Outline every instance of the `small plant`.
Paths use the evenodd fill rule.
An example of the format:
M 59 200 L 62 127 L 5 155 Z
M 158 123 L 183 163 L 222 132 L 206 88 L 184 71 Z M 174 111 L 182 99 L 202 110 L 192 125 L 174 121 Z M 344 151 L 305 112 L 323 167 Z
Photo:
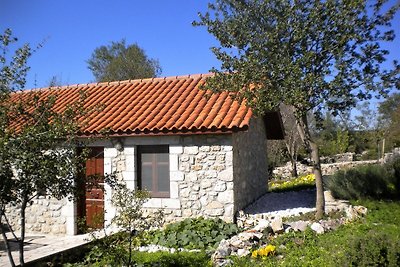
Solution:
M 252 259 L 253 258 L 257 258 L 261 257 L 263 259 L 270 255 L 273 255 L 275 252 L 276 247 L 272 245 L 268 245 L 266 246 L 253 251 L 251 254 Z
M 314 174 L 307 174 L 309 175 L 304 175 L 297 178 L 286 181 L 280 182 L 282 181 L 274 182 L 270 182 L 268 186 L 269 186 L 269 190 L 272 192 L 277 192 L 290 191 L 306 189 L 315 187 L 315 178 Z
M 116 208 L 116 215 L 111 222 L 120 228 L 121 232 L 98 239 L 93 232 L 93 238 L 95 238 L 94 246 L 86 256 L 85 263 L 91 266 L 103 266 L 107 263 L 111 262 L 115 265 L 134 266 L 133 257 L 134 252 L 133 250 L 134 246 L 140 245 L 145 234 L 145 230 L 147 230 L 154 226 L 159 226 L 163 217 L 160 211 L 147 215 L 144 214 L 143 205 L 149 198 L 149 193 L 145 191 L 129 189 L 125 183 L 117 181 L 109 181 L 114 190 L 112 197 L 112 203 Z
M 220 219 L 205 219 L 202 217 L 197 218 L 189 218 L 179 222 L 168 224 L 164 230 L 156 230 L 150 237 L 149 242 L 168 247 L 175 248 L 198 249 L 207 249 L 215 247 L 222 239 L 226 239 L 236 234 L 239 230 L 235 224 L 227 223 Z

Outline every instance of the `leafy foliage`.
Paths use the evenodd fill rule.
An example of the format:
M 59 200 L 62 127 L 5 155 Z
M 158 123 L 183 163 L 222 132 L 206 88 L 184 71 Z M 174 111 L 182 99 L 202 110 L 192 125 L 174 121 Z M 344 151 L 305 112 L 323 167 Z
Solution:
M 156 231 L 150 235 L 149 242 L 163 246 L 174 248 L 199 249 L 209 249 L 215 247 L 222 239 L 226 239 L 236 234 L 239 230 L 235 224 L 227 223 L 219 219 L 205 219 L 200 217 L 198 218 L 189 218 L 179 222 L 168 224 L 165 229 Z
M 15 54 L 12 58 L 6 56 L 11 44 L 18 40 L 12 36 L 11 30 L 6 30 L 4 34 L 0 36 L 0 45 L 3 53 L 0 57 L 1 66 L 0 71 L 0 220 L 0 226 L 3 226 L 2 219 L 8 224 L 7 215 L 5 211 L 7 205 L 12 205 L 19 210 L 20 217 L 20 236 L 17 240 L 19 244 L 19 259 L 22 266 L 24 265 L 25 213 L 26 208 L 38 194 L 43 193 L 51 197 L 59 198 L 75 195 L 78 183 L 76 175 L 79 171 L 71 165 L 80 167 L 85 155 L 75 153 L 75 148 L 81 144 L 77 137 L 77 133 L 84 122 L 85 113 L 82 108 L 84 99 L 84 94 L 80 100 L 61 111 L 57 111 L 53 109 L 56 98 L 54 91 L 37 91 L 15 92 L 24 88 L 26 75 L 28 70 L 27 61 L 32 51 L 29 45 L 25 45 L 15 50 Z M 3 235 L 8 252 L 10 252 L 7 237 Z M 11 253 L 9 254 L 10 264 L 14 265 Z
M 298 115 L 303 115 L 310 110 L 319 111 L 323 106 L 332 110 L 342 110 L 356 104 L 356 99 L 368 99 L 375 90 L 384 94 L 394 85 L 398 86 L 398 64 L 391 70 L 383 70 L 382 64 L 388 52 L 380 47 L 380 41 L 390 41 L 394 39 L 394 32 L 388 27 L 399 6 L 390 7 L 387 12 L 383 12 L 384 1 L 378 1 L 372 6 L 373 12 L 369 12 L 366 1 L 361 0 L 353 1 L 341 0 L 317 1 L 267 1 L 251 0 L 245 1 L 219 0 L 209 6 L 209 12 L 200 15 L 200 21 L 193 24 L 205 26 L 220 42 L 220 47 L 214 47 L 213 52 L 222 63 L 221 70 L 213 69 L 216 74 L 210 81 L 208 88 L 217 91 L 233 91 L 237 93 L 237 97 L 246 99 L 249 104 L 258 114 L 273 109 L 282 101 L 286 104 L 294 106 Z M 364 85 L 365 91 L 360 90 L 360 85 Z
M 159 212 L 152 216 L 145 216 L 143 209 L 143 204 L 148 200 L 150 196 L 147 191 L 135 190 L 127 188 L 126 184 L 120 182 L 114 187 L 114 191 L 112 197 L 112 203 L 116 208 L 116 215 L 113 219 L 113 223 L 130 233 L 133 230 L 138 231 L 142 231 L 148 229 L 152 226 L 158 226 L 162 223 L 155 220 L 160 220 L 163 216 Z
M 327 187 L 332 191 L 332 195 L 340 199 L 358 199 L 371 198 L 376 199 L 389 198 L 393 197 L 398 189 L 396 189 L 397 179 L 394 175 L 394 167 L 375 165 L 366 165 L 347 170 L 340 170 L 327 180 Z
M 89 65 L 88 67 L 92 72 L 98 82 L 113 81 L 155 77 L 161 74 L 161 68 L 157 60 L 148 58 L 143 49 L 136 44 L 129 45 L 127 46 L 124 39 L 118 42 L 112 42 L 111 45 L 105 46 L 101 46 L 95 49 L 91 57 L 87 62 Z
M 380 104 L 378 109 L 379 113 L 379 119 L 382 123 L 385 131 L 385 136 L 388 140 L 388 144 L 394 146 L 400 146 L 400 93 L 393 94 Z

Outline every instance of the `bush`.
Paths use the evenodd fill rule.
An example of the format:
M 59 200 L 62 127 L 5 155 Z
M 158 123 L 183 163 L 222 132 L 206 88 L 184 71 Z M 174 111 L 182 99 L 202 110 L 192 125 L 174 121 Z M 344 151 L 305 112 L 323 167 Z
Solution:
M 342 199 L 367 199 L 365 198 L 379 199 L 392 198 L 395 192 L 395 187 L 393 183 L 393 174 L 384 166 L 378 165 L 368 165 L 362 166 L 348 170 L 341 170 L 336 173 L 326 181 L 327 188 L 331 190 L 333 196 Z
M 389 172 L 391 172 L 393 177 L 393 182 L 392 180 L 395 189 L 395 193 L 397 198 L 400 198 L 400 157 L 396 157 L 395 159 L 390 162 L 386 165 Z
M 235 224 L 227 223 L 220 219 L 205 219 L 200 217 L 198 218 L 189 218 L 179 222 L 168 224 L 164 230 L 158 230 L 149 235 L 150 237 L 149 242 L 152 243 L 167 247 L 175 248 L 198 249 L 207 249 L 214 248 L 222 239 L 226 239 L 236 234 L 239 230 Z
M 297 191 L 312 188 L 316 187 L 315 186 L 315 178 L 314 174 L 309 174 L 307 175 L 303 175 L 293 179 L 291 179 L 287 181 L 273 181 L 269 182 L 268 187 L 270 192 L 278 192 L 293 191 Z
M 351 237 L 345 251 L 343 259 L 343 264 L 338 265 L 345 266 L 400 266 L 400 253 L 399 249 L 400 245 L 400 241 L 395 239 L 387 234 L 376 231 L 369 231 L 363 236 L 359 236 Z

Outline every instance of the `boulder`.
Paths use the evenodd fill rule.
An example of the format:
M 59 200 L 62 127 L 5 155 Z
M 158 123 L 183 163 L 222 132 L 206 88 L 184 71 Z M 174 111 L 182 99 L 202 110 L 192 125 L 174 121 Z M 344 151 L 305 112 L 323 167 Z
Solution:
M 325 231 L 321 224 L 316 222 L 312 223 L 314 224 L 311 224 L 311 229 L 314 231 L 318 234 L 323 234 Z
M 297 231 L 304 232 L 307 228 L 310 223 L 311 222 L 305 221 L 294 221 L 296 222 L 289 223 L 290 227 L 295 231 Z
M 274 233 L 282 233 L 284 230 L 282 219 L 279 215 L 278 217 L 274 218 L 271 223 L 271 227 Z

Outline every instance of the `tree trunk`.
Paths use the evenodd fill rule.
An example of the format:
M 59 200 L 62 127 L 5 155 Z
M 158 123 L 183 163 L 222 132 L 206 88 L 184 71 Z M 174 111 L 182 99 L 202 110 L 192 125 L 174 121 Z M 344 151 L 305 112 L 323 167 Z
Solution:
M 25 265 L 24 258 L 24 249 L 25 231 L 25 221 L 26 209 L 28 200 L 27 200 L 25 196 L 21 204 L 20 217 L 21 215 L 20 225 L 21 231 L 19 243 L 19 257 L 20 265 L 21 267 Z
M 291 175 L 292 173 L 292 177 L 296 177 L 297 179 L 298 175 L 297 168 L 297 164 L 296 160 L 294 156 L 291 156 L 292 171 Z
M 317 144 L 313 140 L 310 133 L 308 126 L 307 116 L 303 115 L 301 118 L 297 119 L 298 132 L 301 138 L 305 145 L 305 146 L 311 157 L 311 161 L 313 169 L 313 174 L 315 175 L 316 191 L 316 214 L 315 216 L 317 220 L 321 219 L 323 216 L 325 211 L 325 207 L 324 190 L 323 185 L 321 168 L 319 154 L 319 149 Z
M 1 231 L 5 246 L 10 263 L 11 266 L 14 267 L 16 266 L 12 255 L 12 251 L 10 247 L 8 239 L 6 235 L 6 230 L 4 226 L 3 228 L 2 218 L 4 214 L 4 212 L 2 209 L 0 216 L 0 221 Z
M 297 168 L 297 163 L 296 165 L 297 158 L 297 154 L 296 145 L 295 141 L 291 140 L 286 141 L 285 139 L 285 144 L 290 157 L 291 165 L 292 165 L 292 169 L 291 173 L 292 177 L 298 177 Z

